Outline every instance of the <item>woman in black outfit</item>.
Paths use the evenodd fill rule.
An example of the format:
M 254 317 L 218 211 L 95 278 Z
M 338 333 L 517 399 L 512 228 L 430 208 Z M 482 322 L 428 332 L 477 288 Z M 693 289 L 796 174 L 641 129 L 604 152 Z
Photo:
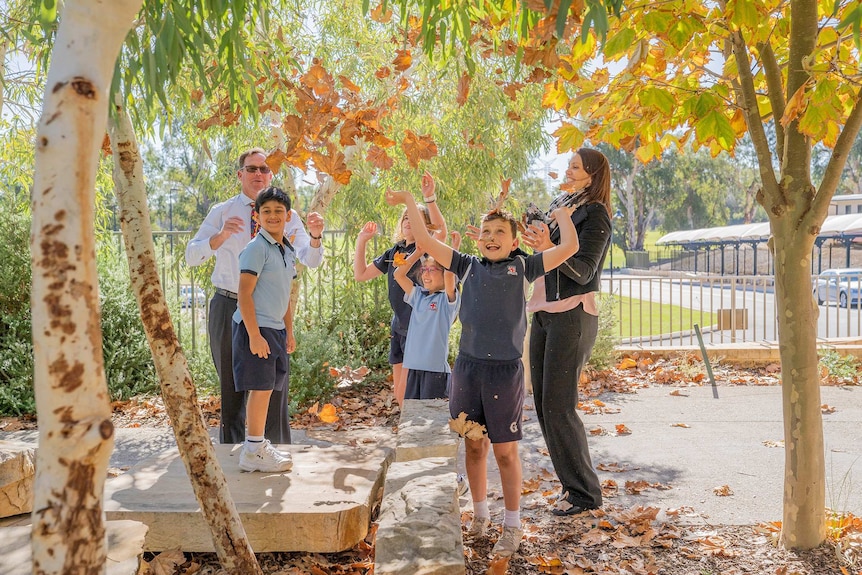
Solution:
M 584 425 L 576 412 L 579 378 L 595 344 L 598 327 L 597 292 L 599 288 L 602 268 L 609 248 L 611 235 L 610 172 L 608 160 L 600 151 L 581 147 L 570 159 L 561 193 L 550 205 L 547 215 L 562 204 L 579 206 L 572 214 L 580 244 L 578 252 L 560 266 L 535 282 L 533 294 L 526 309 L 534 313 L 530 335 L 529 355 L 533 390 L 537 415 L 556 473 L 562 485 L 562 490 L 551 510 L 556 515 L 572 515 L 602 506 L 602 497 L 600 483 L 591 462 Z M 547 225 L 529 226 L 523 241 L 537 252 L 560 242 L 556 223 L 546 217 Z

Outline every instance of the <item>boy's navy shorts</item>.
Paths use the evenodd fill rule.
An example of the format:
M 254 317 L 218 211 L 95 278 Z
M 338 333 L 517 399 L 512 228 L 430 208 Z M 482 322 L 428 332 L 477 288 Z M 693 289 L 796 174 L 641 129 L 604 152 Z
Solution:
M 286 330 L 261 327 L 260 332 L 269 345 L 270 353 L 268 357 L 264 359 L 252 354 L 249 347 L 249 337 L 244 322 L 238 324 L 233 321 L 232 330 L 232 353 L 235 388 L 238 392 L 253 390 L 269 390 L 282 391 L 288 388 L 289 368 L 289 356 L 286 350 Z
M 404 351 L 406 344 L 406 334 L 403 335 L 391 330 L 390 343 L 390 349 L 388 359 L 389 365 L 394 365 L 403 363 L 404 355 Z
M 405 399 L 443 399 L 449 397 L 450 378 L 450 374 L 443 372 L 435 372 L 410 369 L 408 372 L 405 395 Z
M 521 360 L 504 361 L 482 360 L 459 354 L 453 368 L 450 395 L 450 416 L 456 419 L 462 411 L 467 414 L 467 420 L 476 422 L 486 426 L 490 443 L 505 443 L 522 439 L 522 418 L 525 393 L 524 386 L 524 370 Z

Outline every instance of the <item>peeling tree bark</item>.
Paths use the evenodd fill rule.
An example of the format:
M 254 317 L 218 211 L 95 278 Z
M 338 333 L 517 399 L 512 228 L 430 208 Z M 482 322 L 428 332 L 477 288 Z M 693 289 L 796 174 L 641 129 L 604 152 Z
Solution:
M 212 532 L 214 546 L 224 569 L 229 573 L 239 575 L 263 575 L 246 535 L 206 428 L 197 400 L 196 391 L 170 316 L 159 277 L 146 198 L 141 157 L 128 113 L 122 105 L 117 104 L 109 121 L 111 145 L 114 158 L 114 180 L 121 217 L 121 224 L 133 287 L 161 385 L 161 392 L 185 467 L 203 514 Z
M 106 556 L 103 492 L 109 458 L 113 447 L 113 428 L 103 362 L 94 232 L 95 178 L 106 120 L 107 98 L 117 54 L 142 0 L 68 0 L 64 5 L 45 91 L 42 116 L 37 127 L 31 234 L 32 283 L 31 300 L 34 353 L 34 383 L 39 430 L 32 522 L 33 569 L 34 574 L 103 574 Z

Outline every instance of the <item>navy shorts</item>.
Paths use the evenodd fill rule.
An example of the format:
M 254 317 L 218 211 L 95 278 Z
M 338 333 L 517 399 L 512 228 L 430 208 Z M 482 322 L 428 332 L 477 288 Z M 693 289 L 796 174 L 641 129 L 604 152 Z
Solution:
M 408 372 L 405 395 L 405 399 L 442 399 L 447 398 L 449 394 L 450 378 L 450 373 L 436 372 L 410 369 Z
M 389 365 L 394 365 L 403 363 L 404 355 L 404 351 L 406 344 L 406 334 L 403 335 L 391 330 L 390 343 L 390 349 L 388 359 Z
M 463 412 L 467 414 L 467 420 L 476 422 L 485 426 L 491 443 L 505 443 L 522 439 L 522 418 L 525 393 L 523 364 L 520 359 L 509 361 L 498 361 L 480 360 L 459 354 L 453 368 L 450 395 L 450 416 L 455 419 Z
M 269 345 L 271 354 L 266 358 L 261 358 L 251 353 L 249 346 L 249 336 L 244 323 L 233 322 L 232 329 L 232 347 L 233 369 L 235 388 L 237 392 L 252 390 L 269 390 L 282 391 L 288 389 L 289 367 L 289 356 L 286 350 L 286 330 L 261 327 L 260 332 Z

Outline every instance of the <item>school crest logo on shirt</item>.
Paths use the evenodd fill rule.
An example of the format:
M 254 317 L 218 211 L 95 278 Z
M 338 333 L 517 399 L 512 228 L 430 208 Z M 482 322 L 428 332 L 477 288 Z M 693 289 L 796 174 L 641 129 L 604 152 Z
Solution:
M 432 311 L 437 311 L 438 307 L 437 302 L 430 302 L 429 305 L 429 309 Z
M 511 265 L 507 266 L 507 273 L 508 275 L 517 276 L 518 274 L 515 266 L 514 265 Z

